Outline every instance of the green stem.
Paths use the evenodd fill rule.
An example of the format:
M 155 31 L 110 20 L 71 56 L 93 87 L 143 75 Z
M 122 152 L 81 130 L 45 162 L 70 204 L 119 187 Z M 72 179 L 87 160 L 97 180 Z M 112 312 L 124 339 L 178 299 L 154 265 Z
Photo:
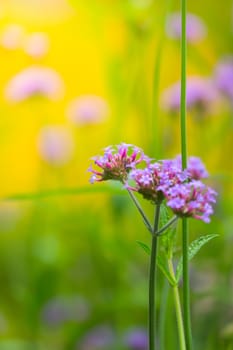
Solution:
M 186 350 L 185 339 L 184 331 L 182 314 L 180 300 L 179 294 L 178 287 L 179 286 L 175 285 L 173 287 L 172 285 L 174 299 L 175 309 L 176 313 L 177 323 L 179 338 L 180 346 L 180 350 Z M 168 261 L 168 265 L 171 276 L 175 278 L 175 277 L 172 260 L 170 259 Z
M 186 0 L 181 0 L 182 2 L 182 28 L 181 49 L 181 102 L 180 100 L 181 109 L 180 114 L 181 112 L 181 149 L 182 163 L 182 167 L 184 170 L 187 166 L 187 150 L 186 129 L 186 59 L 187 54 L 186 33 Z
M 161 304 L 159 312 L 159 331 L 158 329 L 159 336 L 160 350 L 165 350 L 165 338 L 167 334 L 166 329 L 166 322 L 168 302 L 169 292 L 169 283 L 167 279 L 165 277 L 164 279 L 164 284 L 162 288 L 161 299 Z
M 186 126 L 186 62 L 187 50 L 186 27 L 186 0 L 181 0 L 181 8 L 182 26 L 181 49 L 181 113 L 181 145 L 182 167 L 183 169 L 187 168 L 187 149 Z M 192 335 L 191 331 L 190 308 L 190 297 L 189 278 L 188 255 L 188 230 L 187 219 L 183 217 L 182 222 L 183 248 L 182 246 L 183 254 L 183 301 L 184 323 L 185 334 L 187 350 L 192 350 Z
M 187 350 L 191 350 L 192 348 L 192 337 L 191 326 L 190 305 L 190 295 L 189 274 L 189 270 L 188 261 L 189 263 L 188 254 L 188 223 L 187 218 L 183 218 L 182 220 L 183 244 L 183 306 L 184 318 L 185 336 L 186 340 Z
M 157 244 L 158 238 L 155 233 L 158 229 L 159 225 L 160 207 L 160 204 L 157 204 L 155 210 L 155 215 L 153 231 L 152 237 L 151 252 L 150 260 L 149 275 L 149 350 L 155 350 L 155 323 L 156 325 L 155 318 L 155 294 L 156 290 L 155 286 L 156 276 L 156 271 L 157 249 Z
M 175 216 L 171 218 L 162 228 L 155 232 L 156 235 L 159 236 L 163 234 L 168 228 L 178 220 L 178 218 L 179 217 Z
M 135 205 L 139 212 L 143 220 L 143 221 L 150 233 L 153 233 L 153 229 L 149 221 L 149 220 L 141 207 L 138 201 L 132 192 L 128 189 L 127 190 L 128 192 Z

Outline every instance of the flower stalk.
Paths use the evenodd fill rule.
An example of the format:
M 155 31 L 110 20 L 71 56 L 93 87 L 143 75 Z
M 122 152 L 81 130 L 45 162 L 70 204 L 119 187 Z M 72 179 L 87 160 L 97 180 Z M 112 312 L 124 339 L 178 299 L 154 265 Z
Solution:
M 180 346 L 180 350 L 186 350 L 185 337 L 184 333 L 183 320 L 181 306 L 178 288 L 178 286 L 177 284 L 173 286 L 172 287 L 176 314 L 177 323 L 179 339 Z M 171 276 L 175 278 L 175 277 L 172 260 L 170 258 L 168 261 L 168 265 Z
M 183 299 L 184 331 L 183 330 L 182 317 L 177 285 L 174 294 L 181 350 L 192 350 L 192 344 L 191 329 L 190 322 L 189 289 L 188 250 L 188 233 L 187 218 L 190 217 L 207 222 L 211 221 L 209 216 L 213 214 L 212 202 L 214 204 L 217 193 L 213 190 L 200 181 L 208 175 L 202 162 L 197 157 L 189 157 L 188 162 L 186 157 L 185 96 L 185 91 L 186 77 L 184 68 L 182 68 L 182 104 L 181 115 L 182 157 L 171 159 L 156 161 L 150 158 L 139 148 L 133 145 L 122 143 L 122 144 L 105 148 L 103 156 L 97 156 L 93 158 L 94 162 L 94 169 L 92 166 L 88 169 L 92 174 L 90 181 L 92 183 L 106 181 L 110 180 L 119 181 L 128 192 L 134 204 L 142 217 L 143 221 L 151 235 L 151 251 L 145 244 L 146 250 L 150 255 L 149 274 L 149 330 L 148 334 L 149 342 L 149 350 L 155 350 L 156 328 L 156 314 L 155 310 L 156 302 L 156 273 L 158 242 L 159 236 L 165 232 L 180 217 L 183 223 Z M 142 196 L 145 200 L 149 200 L 155 208 L 154 221 L 152 225 L 134 194 L 134 192 Z M 160 207 L 162 203 L 172 210 L 174 217 L 165 223 L 162 228 L 159 228 L 160 211 Z M 182 60 L 185 62 L 185 50 L 183 50 Z M 185 17 L 185 7 L 183 7 Z
M 183 170 L 187 168 L 187 146 L 186 123 L 186 67 L 187 49 L 186 26 L 187 0 L 181 0 L 182 35 L 181 36 L 181 100 L 180 104 L 181 108 L 181 122 L 181 148 L 182 168 Z M 183 255 L 183 301 L 184 323 L 185 336 L 186 342 L 187 350 L 192 350 L 192 335 L 191 330 L 190 307 L 190 294 L 189 277 L 188 254 L 188 246 L 189 242 L 187 217 L 182 217 L 182 239 L 183 247 L 182 245 Z
M 177 216 L 173 216 L 162 228 L 157 231 L 156 230 L 156 234 L 157 236 L 161 236 L 161 235 L 166 233 L 167 229 L 172 225 L 178 220 L 178 217 Z
M 155 343 L 156 335 L 155 337 L 156 331 L 155 333 L 156 325 L 155 304 L 155 300 L 156 300 L 155 296 L 156 290 L 155 286 L 156 278 L 156 262 L 157 258 L 158 242 L 158 238 L 156 234 L 155 234 L 158 229 L 159 225 L 160 208 L 160 204 L 157 204 L 155 208 L 155 214 L 153 230 L 151 246 L 150 266 L 149 269 L 149 350 L 154 350 L 155 348 Z
M 134 195 L 129 189 L 127 189 L 128 193 L 139 212 L 143 220 L 143 221 L 150 233 L 153 233 L 153 228 L 150 223 L 144 212 L 135 196 Z

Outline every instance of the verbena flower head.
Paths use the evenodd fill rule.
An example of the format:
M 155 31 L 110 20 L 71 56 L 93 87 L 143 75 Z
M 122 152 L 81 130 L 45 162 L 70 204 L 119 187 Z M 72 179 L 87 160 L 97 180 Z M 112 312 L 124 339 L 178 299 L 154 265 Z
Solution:
M 187 19 L 186 30 L 187 40 L 192 43 L 200 41 L 206 37 L 207 31 L 206 26 L 202 19 L 199 17 L 193 14 L 188 13 L 187 15 Z M 180 13 L 174 13 L 170 15 L 169 15 L 167 20 L 166 27 L 166 31 L 168 36 L 173 39 L 180 39 L 181 37 L 181 17 Z
M 92 183 L 100 181 L 112 180 L 116 180 L 125 183 L 128 177 L 128 173 L 133 169 L 140 163 L 144 161 L 148 161 L 148 157 L 146 157 L 141 149 L 133 145 L 123 143 L 116 146 L 110 146 L 104 149 L 104 156 L 97 156 L 93 158 L 95 165 L 101 170 L 96 170 L 91 167 L 90 166 L 89 170 L 92 174 L 90 181 Z
M 212 203 L 216 203 L 216 197 L 217 193 L 212 189 L 199 181 L 193 180 L 193 181 L 175 185 L 168 190 L 166 194 L 167 200 L 167 204 L 173 211 L 177 216 L 184 217 L 190 217 L 201 220 L 207 223 L 211 221 L 209 217 L 213 212 Z
M 196 109 L 197 110 L 206 113 L 213 111 L 213 107 L 218 99 L 219 95 L 215 86 L 209 79 L 201 77 L 194 76 L 187 79 L 187 108 L 190 110 Z M 179 82 L 172 85 L 163 92 L 162 99 L 162 106 L 165 111 L 176 113 L 180 110 L 180 82 Z
M 199 180 L 203 178 L 207 178 L 208 177 L 208 173 L 205 166 L 199 157 L 189 156 L 187 162 L 187 172 L 188 176 L 190 179 Z M 182 168 L 182 164 L 181 157 L 179 154 L 174 160 L 176 166 L 181 169 Z
M 130 177 L 134 182 L 134 186 L 127 185 L 128 189 L 135 191 L 141 194 L 146 199 L 150 200 L 155 203 L 160 203 L 165 197 L 167 190 L 172 186 L 176 184 L 181 183 L 188 179 L 187 172 L 180 169 L 174 161 L 170 160 L 165 160 L 160 162 L 151 163 L 144 169 L 138 169 L 134 170 L 130 173 Z

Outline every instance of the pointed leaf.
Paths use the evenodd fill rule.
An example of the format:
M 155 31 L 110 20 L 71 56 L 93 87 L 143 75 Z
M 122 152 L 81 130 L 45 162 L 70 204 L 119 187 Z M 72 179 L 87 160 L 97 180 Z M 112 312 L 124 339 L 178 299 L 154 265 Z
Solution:
M 177 282 L 170 273 L 168 269 L 167 263 L 167 259 L 164 255 L 163 257 L 160 253 L 157 258 L 157 265 L 161 271 L 165 276 L 171 285 L 174 286 L 178 283 Z
M 220 235 L 216 234 L 210 234 L 208 235 L 202 236 L 193 241 L 189 246 L 188 253 L 188 257 L 189 261 L 196 255 L 201 248 L 202 247 L 208 242 L 214 238 L 218 237 Z M 182 257 L 181 257 L 178 263 L 176 273 L 176 278 L 178 282 L 182 274 L 183 268 L 182 261 Z
M 170 218 L 170 216 L 168 210 L 168 208 L 163 204 L 162 206 L 161 204 L 160 221 L 160 229 L 165 229 L 162 233 L 160 239 L 160 241 L 166 253 L 167 258 L 169 259 L 172 255 L 173 247 L 174 243 L 174 239 L 176 231 L 176 222 L 177 218 L 176 217 Z M 169 223 L 172 222 L 170 226 Z M 174 219 L 174 218 L 175 218 L 175 222 Z
M 146 244 L 140 241 L 136 241 L 137 244 L 149 255 L 150 255 L 151 251 L 150 247 Z
M 169 214 L 167 208 L 163 203 L 160 208 L 160 226 L 161 228 L 167 224 L 167 223 L 170 219 Z
M 177 282 L 170 273 L 167 266 L 167 258 L 161 254 L 160 253 L 157 257 L 157 265 L 158 267 L 168 280 L 171 285 L 173 286 L 177 284 Z M 149 255 L 150 255 L 151 251 L 150 247 L 146 244 L 140 241 L 136 241 L 141 248 Z

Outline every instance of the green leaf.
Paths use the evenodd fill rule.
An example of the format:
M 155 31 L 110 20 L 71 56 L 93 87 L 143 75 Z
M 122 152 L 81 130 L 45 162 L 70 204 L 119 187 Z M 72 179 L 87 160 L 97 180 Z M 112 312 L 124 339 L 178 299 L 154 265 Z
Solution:
M 176 223 L 174 223 L 168 227 L 162 234 L 160 238 L 161 245 L 163 246 L 166 253 L 167 258 L 169 259 L 172 255 L 176 230 Z M 171 219 L 167 208 L 164 204 L 162 206 L 161 204 L 160 221 L 160 229 L 167 225 Z
M 136 241 L 137 244 L 149 255 L 150 255 L 151 251 L 150 247 L 146 244 L 140 241 Z
M 162 272 L 168 280 L 171 285 L 173 286 L 177 284 L 176 280 L 171 275 L 168 269 L 167 264 L 167 258 L 164 256 L 160 254 L 157 257 L 157 265 L 158 267 Z M 141 248 L 149 255 L 150 255 L 151 251 L 150 247 L 146 244 L 140 241 L 136 241 Z
M 74 188 L 65 188 L 46 190 L 40 192 L 30 193 L 21 193 L 10 195 L 2 199 L 5 200 L 12 200 L 16 201 L 21 200 L 36 200 L 45 198 L 58 196 L 73 195 L 91 194 L 100 193 L 119 194 L 119 193 L 123 194 L 124 193 L 121 188 L 112 185 L 108 186 L 107 185 L 103 186 L 97 186 L 99 185 L 94 186 L 90 185 L 91 186 L 86 186 Z
M 216 234 L 210 234 L 208 235 L 202 236 L 193 241 L 189 246 L 188 251 L 188 257 L 189 261 L 196 255 L 201 248 L 202 247 L 208 242 L 214 238 L 218 237 L 220 235 Z M 182 274 L 183 268 L 182 261 L 182 257 L 181 257 L 178 263 L 176 273 L 176 278 L 178 282 Z
M 160 255 L 158 255 L 157 260 L 157 265 L 161 271 L 165 276 L 171 285 L 174 286 L 178 283 L 177 282 L 170 273 L 167 266 L 167 257 Z
M 160 211 L 160 228 L 161 228 L 167 224 L 167 223 L 170 219 L 169 214 L 167 208 L 164 204 L 161 204 Z

